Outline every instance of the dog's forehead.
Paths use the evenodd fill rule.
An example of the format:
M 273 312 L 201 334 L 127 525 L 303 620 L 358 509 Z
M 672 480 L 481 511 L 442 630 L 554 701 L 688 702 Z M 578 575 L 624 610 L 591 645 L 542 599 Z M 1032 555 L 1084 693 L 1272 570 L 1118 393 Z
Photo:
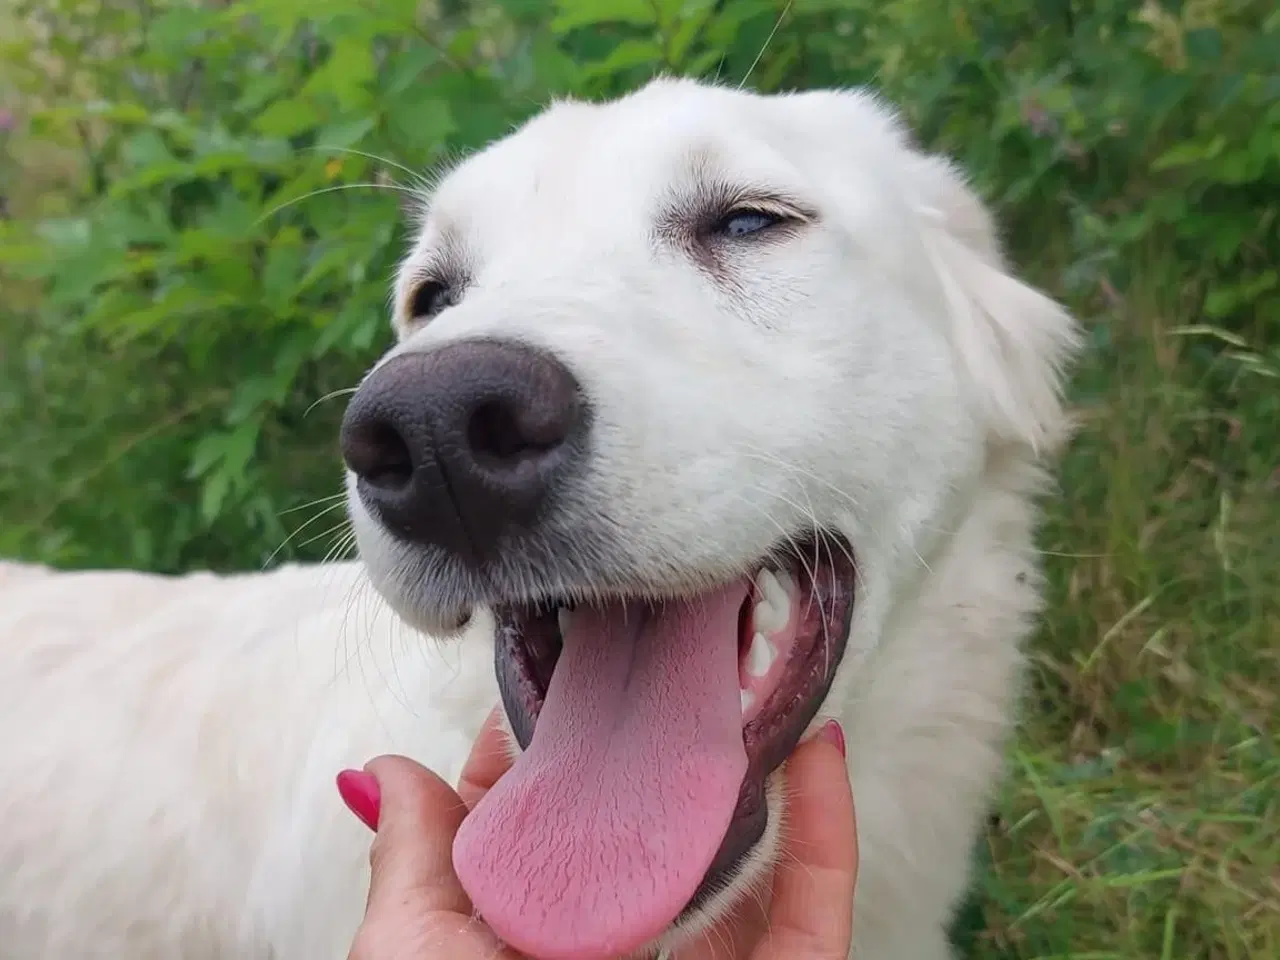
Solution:
M 457 273 L 476 279 L 541 260 L 549 271 L 594 261 L 596 254 L 644 256 L 661 224 L 708 192 L 699 188 L 710 179 L 717 193 L 726 186 L 749 193 L 786 195 L 841 222 L 846 232 L 874 236 L 874 245 L 887 247 L 885 232 L 900 228 L 908 140 L 893 111 L 867 92 L 833 90 L 766 95 L 687 80 L 662 79 L 607 103 L 563 102 L 553 104 L 512 133 L 470 157 L 441 179 L 427 200 L 421 228 L 399 274 L 397 300 L 425 270 L 438 269 L 443 250 Z
M 446 222 L 464 221 L 481 229 L 494 221 L 510 228 L 510 217 L 542 207 L 564 223 L 578 212 L 598 223 L 609 209 L 651 207 L 697 171 L 711 169 L 722 176 L 757 181 L 794 181 L 800 174 L 790 155 L 792 142 L 778 98 L 678 81 L 655 82 L 627 97 L 607 103 L 562 102 L 549 107 L 512 134 L 467 160 L 441 181 L 430 202 L 431 214 Z

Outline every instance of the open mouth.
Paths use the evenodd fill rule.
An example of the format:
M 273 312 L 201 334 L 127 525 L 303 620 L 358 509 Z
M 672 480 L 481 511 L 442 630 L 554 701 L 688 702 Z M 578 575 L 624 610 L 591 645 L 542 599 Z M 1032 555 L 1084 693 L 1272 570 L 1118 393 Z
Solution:
M 496 664 L 505 708 L 523 754 L 463 824 L 454 847 L 455 869 L 480 915 L 512 947 L 543 960 L 599 960 L 640 950 L 725 884 L 765 832 L 768 819 L 766 780 L 789 757 L 827 695 L 846 646 L 854 601 L 855 564 L 844 540 L 819 536 L 779 547 L 743 577 L 694 595 L 597 600 L 576 605 L 555 601 L 499 607 Z

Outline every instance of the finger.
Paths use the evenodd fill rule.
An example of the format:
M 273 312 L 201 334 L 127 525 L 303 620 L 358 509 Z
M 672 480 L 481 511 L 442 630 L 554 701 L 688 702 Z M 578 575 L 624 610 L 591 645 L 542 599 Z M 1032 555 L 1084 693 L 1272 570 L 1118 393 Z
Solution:
M 755 960 L 813 960 L 830 957 L 844 960 L 848 953 L 850 930 L 848 922 L 824 933 L 818 929 L 822 922 L 851 913 L 852 877 L 825 885 L 833 890 L 830 896 L 823 894 L 823 879 L 856 870 L 856 832 L 853 826 L 853 812 L 842 748 L 821 736 L 799 747 L 785 770 L 789 799 L 783 833 L 784 842 L 771 886 L 749 893 L 719 922 L 677 953 L 678 960 L 728 960 L 750 956 Z
M 760 943 L 768 924 L 768 900 L 771 889 L 766 885 L 759 889 L 750 891 L 732 907 L 727 915 L 678 950 L 674 955 L 675 960 L 737 960 L 751 956 L 754 947 Z
M 460 776 L 458 791 L 468 810 L 473 809 L 478 802 L 511 766 L 513 762 L 514 745 L 503 721 L 503 708 L 499 705 L 492 710 L 484 723 Z
M 357 933 L 347 960 L 470 960 L 522 960 L 519 956 L 505 946 L 484 926 L 471 918 L 452 913 L 419 913 L 415 905 L 406 905 L 405 909 L 392 916 L 378 915 L 366 919 Z
M 768 932 L 752 960 L 789 960 L 847 957 L 852 935 L 852 907 L 858 861 L 855 813 L 844 755 L 834 743 L 820 735 L 800 746 L 786 765 L 787 782 L 790 794 L 782 855 L 775 876 Z
M 381 795 L 381 808 L 378 829 L 370 852 L 371 876 L 367 914 L 372 914 L 382 903 L 393 909 L 409 901 L 424 911 L 448 911 L 468 915 L 472 907 L 455 874 L 452 863 L 452 841 L 467 811 L 460 797 L 442 779 L 415 762 L 402 757 L 384 756 L 371 761 L 364 769 L 377 779 Z

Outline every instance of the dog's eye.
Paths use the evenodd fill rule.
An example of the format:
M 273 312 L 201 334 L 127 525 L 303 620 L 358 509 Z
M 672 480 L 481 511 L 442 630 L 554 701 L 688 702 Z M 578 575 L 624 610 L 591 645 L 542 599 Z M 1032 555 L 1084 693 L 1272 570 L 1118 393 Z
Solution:
M 749 209 L 739 209 L 731 211 L 720 219 L 713 228 L 713 234 L 734 238 L 758 233 L 784 222 L 787 218 L 780 214 L 766 211 Z
M 410 301 L 409 310 L 411 320 L 418 321 L 430 319 L 458 301 L 453 287 L 440 281 L 430 280 L 420 285 L 415 291 Z

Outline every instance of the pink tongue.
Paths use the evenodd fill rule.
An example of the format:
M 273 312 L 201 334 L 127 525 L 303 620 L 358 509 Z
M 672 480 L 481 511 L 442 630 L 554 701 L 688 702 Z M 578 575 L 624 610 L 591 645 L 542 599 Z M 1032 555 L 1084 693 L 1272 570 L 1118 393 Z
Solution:
M 528 749 L 465 820 L 452 848 L 455 870 L 480 916 L 509 945 L 540 960 L 600 960 L 635 951 L 663 933 L 692 898 L 728 830 L 747 768 L 738 680 L 738 613 L 747 593 L 744 583 L 656 609 L 639 604 L 614 605 L 605 610 L 580 608 L 571 614 L 562 652 Z

